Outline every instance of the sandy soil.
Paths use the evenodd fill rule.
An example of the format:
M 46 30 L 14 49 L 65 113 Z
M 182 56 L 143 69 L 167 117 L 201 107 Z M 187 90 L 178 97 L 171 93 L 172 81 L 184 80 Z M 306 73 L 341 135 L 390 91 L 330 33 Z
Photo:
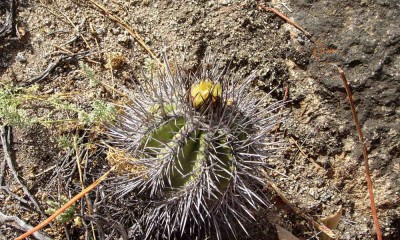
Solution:
M 374 239 L 374 231 L 365 179 L 361 148 L 341 81 L 334 65 L 341 66 L 346 72 L 365 136 L 379 217 L 385 239 L 400 239 L 400 27 L 400 4 L 398 0 L 326 1 L 299 0 L 264 1 L 209 0 L 205 1 L 105 0 L 99 2 L 138 32 L 148 46 L 160 57 L 163 49 L 190 71 L 196 68 L 206 54 L 213 53 L 220 62 L 229 64 L 229 69 L 243 78 L 254 72 L 258 75 L 254 86 L 263 95 L 271 91 L 270 101 L 282 100 L 288 88 L 287 119 L 281 127 L 288 146 L 281 159 L 268 162 L 273 170 L 269 175 L 291 202 L 316 219 L 333 214 L 341 205 L 344 210 L 337 232 L 341 239 Z M 16 14 L 19 37 L 0 37 L 0 65 L 1 87 L 26 86 L 52 63 L 70 54 L 92 51 L 88 57 L 63 61 L 43 79 L 36 82 L 35 96 L 49 96 L 69 93 L 68 101 L 90 112 L 93 100 L 100 99 L 109 102 L 126 102 L 120 92 L 128 93 L 143 79 L 142 71 L 151 67 L 151 58 L 126 30 L 111 20 L 88 1 L 42 0 L 20 0 Z M 101 138 L 101 126 L 62 123 L 58 124 L 34 124 L 27 127 L 13 126 L 12 150 L 14 154 L 16 171 L 38 201 L 43 210 L 47 208 L 49 199 L 58 199 L 58 195 L 73 196 L 81 190 L 75 158 L 76 148 L 60 144 L 61 135 L 71 140 L 75 135 L 81 138 L 84 168 L 84 184 L 89 185 L 107 166 L 104 153 L 96 147 Z M 276 204 L 257 213 L 257 223 L 248 223 L 252 235 L 243 239 L 276 239 L 274 224 L 279 224 L 301 239 L 317 239 L 318 230 L 285 206 L 271 192 L 271 201 Z M 39 213 L 13 177 L 11 171 L 6 167 L 0 195 L 0 212 L 15 216 L 34 226 L 47 215 Z M 55 239 L 91 239 L 90 217 L 83 217 L 83 224 L 54 224 L 42 232 Z M 78 118 L 67 111 L 49 111 L 52 107 L 34 100 L 25 107 L 30 116 L 42 116 L 51 112 L 53 119 Z M 275 8 L 311 33 L 311 39 L 275 14 L 258 8 L 260 4 Z M 1 223 L 0 238 L 10 239 L 22 233 L 11 224 Z M 91 215 L 83 200 L 77 205 L 76 215 Z M 6 4 L 0 3 L 0 25 L 6 22 Z M 82 64 L 93 69 L 94 77 L 90 79 Z M 111 70 L 107 62 L 111 59 L 121 60 Z M 94 192 L 88 198 L 94 202 L 97 196 Z M 92 84 L 93 78 L 102 84 Z M 0 154 L 2 163 L 5 154 Z

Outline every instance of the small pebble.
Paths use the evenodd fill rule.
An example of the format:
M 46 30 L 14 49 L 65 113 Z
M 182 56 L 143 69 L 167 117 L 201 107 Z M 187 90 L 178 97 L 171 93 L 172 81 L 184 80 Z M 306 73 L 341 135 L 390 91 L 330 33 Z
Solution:
M 17 52 L 16 59 L 16 60 L 22 63 L 26 62 L 27 60 L 23 52 L 19 52 L 18 54 Z
M 117 42 L 120 44 L 128 44 L 130 39 L 129 36 L 128 36 L 124 34 L 119 34 L 117 38 Z

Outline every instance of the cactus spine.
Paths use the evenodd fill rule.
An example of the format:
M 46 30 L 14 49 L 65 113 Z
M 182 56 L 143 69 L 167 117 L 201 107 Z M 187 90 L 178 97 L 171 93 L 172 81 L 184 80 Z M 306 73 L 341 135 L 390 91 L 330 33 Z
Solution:
M 189 75 L 177 67 L 173 69 L 166 63 L 158 78 L 150 79 L 140 86 L 132 99 L 133 103 L 128 107 L 115 126 L 110 128 L 110 141 L 114 146 L 124 149 L 129 156 L 136 158 L 128 164 L 139 166 L 140 171 L 121 173 L 114 180 L 116 193 L 122 198 L 135 194 L 138 199 L 148 204 L 139 222 L 138 229 L 142 234 L 141 238 L 150 239 L 165 239 L 178 238 L 184 235 L 203 237 L 213 234 L 221 239 L 223 229 L 235 235 L 237 224 L 245 231 L 243 222 L 253 219 L 252 211 L 261 205 L 266 205 L 266 199 L 259 187 L 264 185 L 258 174 L 259 167 L 265 166 L 264 158 L 275 157 L 279 149 L 279 145 L 270 134 L 270 130 L 280 121 L 281 117 L 271 113 L 283 103 L 266 107 L 250 88 L 254 75 L 242 81 L 233 75 L 224 75 L 218 72 L 219 65 L 209 69 L 210 64 L 207 59 L 197 74 Z

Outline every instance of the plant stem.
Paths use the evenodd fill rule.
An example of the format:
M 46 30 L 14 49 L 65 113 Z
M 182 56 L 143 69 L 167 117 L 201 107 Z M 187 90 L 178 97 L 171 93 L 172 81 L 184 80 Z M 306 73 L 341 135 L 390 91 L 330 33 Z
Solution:
M 357 113 L 355 107 L 351 91 L 349 86 L 344 72 L 341 68 L 337 67 L 339 73 L 347 94 L 353 117 L 356 127 L 359 138 L 362 145 L 362 150 L 364 161 L 365 171 L 365 175 L 367 183 L 370 202 L 373 219 L 377 237 L 378 240 L 382 240 L 382 234 L 380 229 L 379 220 L 377 216 L 377 212 L 374 197 L 372 180 L 371 179 L 369 168 L 368 155 L 366 146 Z

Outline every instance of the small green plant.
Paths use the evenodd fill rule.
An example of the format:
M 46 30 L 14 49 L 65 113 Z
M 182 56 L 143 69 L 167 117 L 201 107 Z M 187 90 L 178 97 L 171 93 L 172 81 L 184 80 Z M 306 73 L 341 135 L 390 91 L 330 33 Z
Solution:
M 75 208 L 75 204 L 73 204 L 62 213 L 56 217 L 56 221 L 64 224 L 69 222 L 74 219 L 74 215 L 76 210 Z M 48 208 L 44 211 L 48 214 L 51 215 L 57 211 L 61 206 L 68 202 L 69 199 L 67 197 L 63 196 L 60 197 L 60 202 L 51 200 L 47 201 Z
M 56 140 L 57 140 L 58 147 L 62 148 L 63 149 L 68 149 L 73 147 L 73 144 L 72 139 L 71 139 L 68 137 L 64 135 L 59 135 L 61 136 L 58 136 Z
M 69 95 L 57 94 L 49 96 L 41 96 L 40 94 L 36 93 L 37 89 L 33 88 L 24 89 L 11 86 L 6 86 L 0 89 L 0 124 L 23 127 L 28 127 L 34 124 L 41 124 L 45 125 L 63 122 L 74 122 L 77 126 L 81 125 L 92 126 L 95 124 L 100 124 L 112 122 L 116 116 L 116 108 L 114 104 L 108 103 L 101 100 L 95 100 L 90 107 L 91 110 L 87 111 L 73 103 L 68 101 Z M 69 113 L 65 115 L 76 115 L 76 118 L 53 118 L 55 112 L 60 112 Z M 38 114 L 40 108 L 47 108 L 47 113 Z
M 18 95 L 14 93 L 14 89 L 9 86 L 5 86 L 0 89 L 0 125 L 10 125 L 19 126 L 23 127 L 31 125 L 33 121 L 30 117 L 26 109 L 21 109 L 21 105 L 23 101 Z
M 159 68 L 159 64 L 153 59 L 149 57 L 144 60 L 144 64 L 143 68 L 146 75 L 146 76 L 151 77 L 153 77 L 155 73 L 156 73 Z
M 79 65 L 82 70 L 82 71 L 85 76 L 85 77 L 89 79 L 89 85 L 92 87 L 96 87 L 100 84 L 100 80 L 97 77 L 94 70 L 88 66 L 88 65 L 83 62 L 79 62 Z
M 252 212 L 267 202 L 260 187 L 265 186 L 259 174 L 259 168 L 266 166 L 264 159 L 276 157 L 280 148 L 275 135 L 270 132 L 282 119 L 281 115 L 273 114 L 274 110 L 281 106 L 281 102 L 271 106 L 264 106 L 262 101 L 250 89 L 254 76 L 244 80 L 238 79 L 233 75 L 223 75 L 217 71 L 218 66 L 207 61 L 196 75 L 187 75 L 184 70 L 177 68 L 171 69 L 168 63 L 165 63 L 163 74 L 157 78 L 149 79 L 138 88 L 132 105 L 126 107 L 125 112 L 109 130 L 110 142 L 121 149 L 126 153 L 124 165 L 127 171 L 120 171 L 111 186 L 116 186 L 113 191 L 123 199 L 135 194 L 135 199 L 147 206 L 137 225 L 137 232 L 142 232 L 141 239 L 170 239 L 184 235 L 205 237 L 214 235 L 221 240 L 223 229 L 236 236 L 238 225 L 246 233 L 243 222 L 254 220 Z M 119 216 L 126 221 L 126 216 Z
M 78 113 L 78 117 L 79 121 L 88 125 L 92 125 L 95 123 L 105 123 L 112 122 L 115 120 L 117 111 L 116 110 L 115 105 L 100 100 L 96 100 L 91 105 L 92 109 L 90 112 L 80 111 Z

